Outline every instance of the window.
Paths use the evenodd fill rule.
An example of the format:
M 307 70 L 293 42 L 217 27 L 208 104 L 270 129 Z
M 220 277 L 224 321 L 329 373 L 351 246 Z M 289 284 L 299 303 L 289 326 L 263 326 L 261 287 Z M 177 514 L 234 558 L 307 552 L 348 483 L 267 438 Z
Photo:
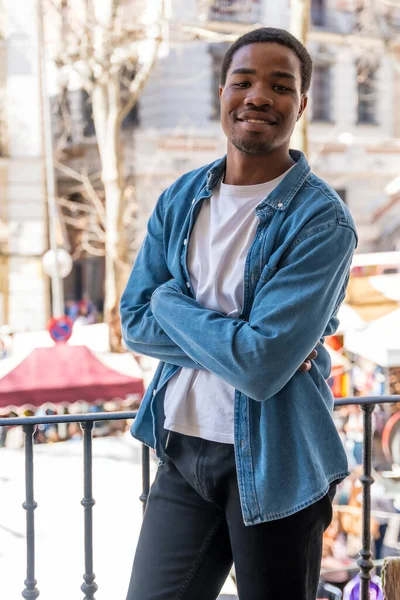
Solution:
M 312 85 L 312 121 L 316 121 L 329 122 L 331 119 L 331 82 L 330 65 L 317 65 L 314 66 Z
M 377 95 L 375 82 L 376 78 L 376 71 L 370 67 L 358 65 L 357 70 L 357 92 L 358 96 L 357 115 L 358 116 L 357 121 L 360 124 L 376 124 L 376 113 Z
M 311 7 L 311 21 L 312 25 L 317 26 L 323 26 L 326 24 L 325 21 L 326 14 L 325 7 L 325 0 L 312 0 Z
M 223 58 L 226 51 L 230 44 L 222 43 L 217 44 L 212 44 L 209 48 L 212 58 L 211 87 L 212 85 L 211 93 L 212 99 L 210 120 L 219 120 L 220 114 L 220 105 L 219 92 L 220 76 Z
M 260 19 L 260 0 L 213 0 L 210 4 L 208 18 L 212 21 L 227 21 L 255 23 Z

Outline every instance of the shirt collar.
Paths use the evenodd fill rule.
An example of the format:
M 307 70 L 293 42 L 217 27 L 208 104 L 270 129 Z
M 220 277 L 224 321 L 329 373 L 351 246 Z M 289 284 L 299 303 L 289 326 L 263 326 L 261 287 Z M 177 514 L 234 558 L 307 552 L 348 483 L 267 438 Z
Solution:
M 285 177 L 271 193 L 261 202 L 257 208 L 257 212 L 261 211 L 269 206 L 279 211 L 283 211 L 287 209 L 291 201 L 305 181 L 310 172 L 310 167 L 304 154 L 297 150 L 290 150 L 289 152 L 296 164 L 290 170 Z M 212 167 L 208 170 L 207 175 L 206 188 L 210 191 L 219 183 L 225 170 L 226 162 L 226 155 L 212 164 Z

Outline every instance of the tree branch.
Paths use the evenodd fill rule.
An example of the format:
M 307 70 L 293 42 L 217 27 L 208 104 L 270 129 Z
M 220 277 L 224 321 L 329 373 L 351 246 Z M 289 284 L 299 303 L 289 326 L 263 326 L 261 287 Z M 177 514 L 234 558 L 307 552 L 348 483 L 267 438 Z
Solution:
M 63 222 L 74 227 L 76 229 L 82 231 L 86 228 L 85 227 L 87 221 L 87 217 L 76 218 L 68 216 L 63 213 L 61 213 L 60 217 Z
M 154 41 L 152 51 L 148 60 L 141 68 L 134 78 L 129 87 L 130 98 L 120 111 L 117 117 L 117 125 L 120 126 L 125 118 L 135 105 L 141 92 L 145 85 L 156 62 L 160 46 L 163 40 L 160 34 Z
M 72 212 L 77 212 L 79 211 L 88 213 L 89 215 L 98 214 L 94 212 L 93 207 L 84 203 L 68 200 L 62 197 L 57 197 L 57 201 L 59 205 L 69 209 Z
M 106 218 L 106 214 L 104 206 L 102 202 L 91 183 L 89 176 L 88 176 L 86 172 L 83 176 L 83 182 L 84 188 L 89 198 L 92 202 L 96 209 L 100 220 L 105 229 Z
M 96 237 L 90 236 L 88 231 L 84 230 L 83 229 L 82 234 L 81 243 L 83 248 L 88 252 L 94 255 L 99 256 L 105 256 L 105 249 L 103 248 L 97 248 L 93 246 L 92 246 L 90 242 L 98 242 L 98 239 Z
M 105 210 L 103 205 L 100 199 L 92 185 L 89 177 L 87 173 L 80 173 L 56 160 L 55 159 L 54 164 L 55 168 L 69 177 L 73 178 L 82 183 L 85 191 L 89 198 L 93 204 L 96 210 L 102 225 L 104 228 L 106 223 L 105 214 Z

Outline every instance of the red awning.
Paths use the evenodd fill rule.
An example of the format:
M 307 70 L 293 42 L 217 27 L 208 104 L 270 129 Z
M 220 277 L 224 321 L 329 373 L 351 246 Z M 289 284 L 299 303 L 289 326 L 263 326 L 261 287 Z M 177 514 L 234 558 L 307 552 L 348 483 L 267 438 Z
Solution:
M 71 403 L 81 400 L 88 402 L 93 402 L 100 399 L 105 400 L 110 400 L 114 398 L 123 398 L 131 394 L 144 394 L 144 384 L 141 378 L 126 376 L 106 366 L 85 346 L 72 346 L 65 344 L 57 344 L 52 347 L 34 349 L 29 355 L 10 372 L 0 379 L 0 407 L 29 405 L 38 406 L 48 402 L 56 404 L 65 403 Z

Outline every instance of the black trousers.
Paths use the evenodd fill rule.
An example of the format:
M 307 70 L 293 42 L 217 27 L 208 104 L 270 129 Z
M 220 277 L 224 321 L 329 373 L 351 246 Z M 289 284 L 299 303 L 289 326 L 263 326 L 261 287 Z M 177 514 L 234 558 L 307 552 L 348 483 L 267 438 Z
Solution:
M 332 520 L 331 491 L 321 500 L 287 518 L 251 526 L 244 526 L 240 504 L 233 446 L 204 440 L 171 432 L 168 444 L 166 462 L 159 468 L 151 489 L 135 556 L 127 600 L 216 600 L 234 561 L 239 600 L 316 600 L 322 550 L 322 534 Z

